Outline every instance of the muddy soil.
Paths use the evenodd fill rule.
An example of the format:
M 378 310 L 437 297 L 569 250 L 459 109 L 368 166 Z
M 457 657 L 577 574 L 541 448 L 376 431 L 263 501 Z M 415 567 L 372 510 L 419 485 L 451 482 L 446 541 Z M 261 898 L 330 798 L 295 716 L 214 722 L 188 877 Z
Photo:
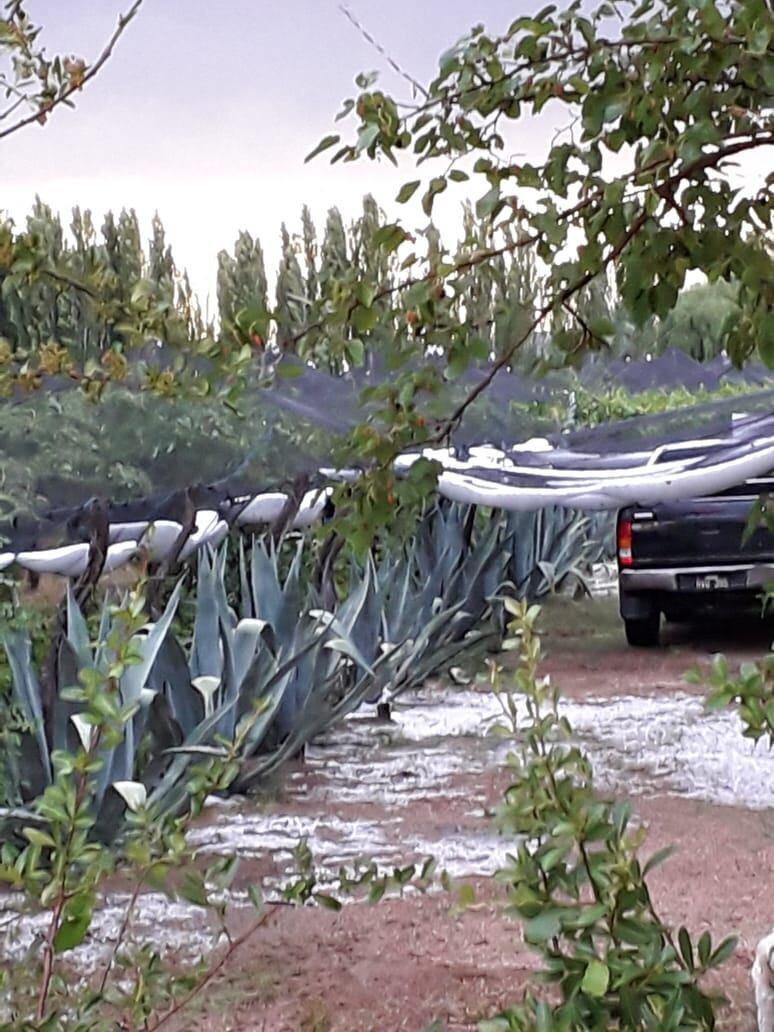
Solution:
M 451 893 L 346 905 L 339 913 L 277 906 L 265 928 L 233 959 L 179 1029 L 338 1032 L 467 1030 L 516 1000 L 536 979 L 538 960 L 523 944 L 518 923 L 504 913 L 502 891 L 491 876 L 509 847 L 494 831 L 491 813 L 507 783 L 501 745 L 479 733 L 494 714 L 490 699 L 474 684 L 463 689 L 432 685 L 395 714 L 395 727 L 355 722 L 310 751 L 305 765 L 290 773 L 259 812 L 252 803 L 215 813 L 196 830 L 202 850 L 218 852 L 235 845 L 245 856 L 239 882 L 263 876 L 271 882 L 289 872 L 293 834 L 306 834 L 323 872 L 365 856 L 387 864 L 434 855 L 456 880 L 476 886 L 477 904 L 462 912 Z M 738 934 L 740 946 L 712 985 L 731 999 L 720 1015 L 720 1029 L 754 1031 L 755 1021 L 749 974 L 755 942 L 774 925 L 774 763 L 767 751 L 742 740 L 732 715 L 705 718 L 695 689 L 683 681 L 685 671 L 721 649 L 733 660 L 755 657 L 768 649 L 770 630 L 746 627 L 670 628 L 660 651 L 627 649 L 612 600 L 574 605 L 559 601 L 546 612 L 545 669 L 559 685 L 605 790 L 631 800 L 635 819 L 647 830 L 643 855 L 673 843 L 677 853 L 652 874 L 652 892 L 665 919 L 694 933 Z M 235 919 L 237 930 L 249 919 L 241 912 Z M 470 667 L 482 671 L 482 658 Z

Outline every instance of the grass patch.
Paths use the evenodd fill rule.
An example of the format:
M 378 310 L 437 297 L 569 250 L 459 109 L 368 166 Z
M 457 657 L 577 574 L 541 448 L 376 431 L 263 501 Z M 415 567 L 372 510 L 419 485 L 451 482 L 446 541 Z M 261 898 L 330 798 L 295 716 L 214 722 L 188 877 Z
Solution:
M 552 596 L 542 603 L 541 635 L 546 645 L 555 651 L 565 651 L 569 649 L 594 650 L 622 639 L 623 633 L 617 597 L 587 598 L 575 600 L 560 596 Z

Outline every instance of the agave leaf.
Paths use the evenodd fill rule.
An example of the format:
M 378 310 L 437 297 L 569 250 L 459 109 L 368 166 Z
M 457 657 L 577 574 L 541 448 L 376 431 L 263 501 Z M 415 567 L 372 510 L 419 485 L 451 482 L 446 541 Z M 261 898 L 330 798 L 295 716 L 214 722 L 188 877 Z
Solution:
M 266 621 L 272 630 L 274 650 L 286 649 L 292 640 L 302 607 L 300 580 L 303 540 L 296 551 L 284 584 L 280 582 L 277 552 L 269 550 L 260 542 L 253 547 L 251 566 L 251 575 L 255 616 Z
M 228 620 L 222 614 L 220 623 L 221 645 L 223 656 L 223 674 L 217 698 L 219 705 L 233 703 L 224 710 L 223 717 L 216 729 L 216 735 L 229 741 L 233 739 L 241 686 L 243 678 L 239 678 L 237 674 L 234 652 L 234 641 L 237 634 L 232 629 Z M 248 631 L 243 645 L 247 643 L 252 637 L 253 647 L 257 639 Z M 250 662 L 246 657 L 245 661 Z
M 204 707 L 202 697 L 191 684 L 191 677 L 185 653 L 174 635 L 169 634 L 165 639 L 156 659 L 148 684 L 164 695 L 172 715 L 184 736 L 190 733 L 204 716 Z
M 379 654 L 381 619 L 381 612 L 373 562 L 369 556 L 357 588 L 339 609 L 338 614 L 341 624 L 346 632 L 346 636 L 370 664 Z
M 265 621 L 254 618 L 244 618 L 237 624 L 234 634 L 232 649 L 234 668 L 237 684 L 241 685 L 248 670 L 252 664 L 263 632 L 267 625 Z
M 175 615 L 179 601 L 182 588 L 182 580 L 177 584 L 161 617 L 150 629 L 146 636 L 136 641 L 140 661 L 126 668 L 120 680 L 119 689 L 123 705 L 131 705 L 139 700 L 141 691 L 146 685 Z
M 144 637 L 134 636 L 140 661 L 126 668 L 119 682 L 121 701 L 127 712 L 121 740 L 113 747 L 100 750 L 101 767 L 95 781 L 95 802 L 98 807 L 102 805 L 109 787 L 116 781 L 130 781 L 134 777 L 137 750 L 147 718 L 147 707 L 141 707 L 143 693 L 167 635 L 176 611 L 183 582 L 179 581 L 175 588 L 164 612 L 156 623 L 149 625 L 148 633 Z M 112 820 L 107 822 L 112 830 Z
M 554 592 L 556 585 L 556 570 L 552 563 L 544 560 L 539 560 L 537 566 L 543 576 L 546 585 L 549 592 Z
M 80 709 L 81 703 L 62 697 L 63 690 L 77 685 L 81 666 L 71 641 L 66 637 L 60 640 L 57 652 L 57 691 L 53 701 L 51 726 L 50 730 L 52 750 L 72 751 L 77 748 L 78 741 L 73 732 L 74 726 L 69 718 Z M 86 658 L 86 665 L 90 666 L 92 662 L 90 654 Z
M 239 567 L 240 589 L 240 614 L 243 619 L 250 619 L 255 618 L 255 609 L 250 588 L 250 584 L 247 567 L 244 538 L 241 534 L 239 540 Z M 253 546 L 256 540 L 253 537 Z
M 188 746 L 182 745 L 180 746 L 170 747 L 165 750 L 165 755 L 179 755 L 215 758 L 227 758 L 229 755 L 229 750 L 222 746 L 210 746 L 204 745 Z
M 93 663 L 89 633 L 86 621 L 76 601 L 72 583 L 68 579 L 66 604 L 67 638 L 81 668 L 88 668 Z
M 94 729 L 92 724 L 88 723 L 82 713 L 75 713 L 70 716 L 70 721 L 77 733 L 82 747 L 87 753 L 90 748 Z
M 103 604 L 100 616 L 100 622 L 97 635 L 95 651 L 94 665 L 99 668 L 103 666 L 107 645 L 110 622 L 110 609 L 106 598 Z
M 276 556 L 269 554 L 263 543 L 254 539 L 250 567 L 253 608 L 255 617 L 265 620 L 277 635 L 283 606 L 282 589 L 279 579 Z
M 11 670 L 13 699 L 18 706 L 26 723 L 30 726 L 32 736 L 37 744 L 40 764 L 46 784 L 50 783 L 52 774 L 49 748 L 45 733 L 40 686 L 32 664 L 30 640 L 26 634 L 18 631 L 8 631 L 3 636 L 3 642 Z
M 221 685 L 221 678 L 216 676 L 208 675 L 201 675 L 191 679 L 191 684 L 201 696 L 203 700 L 205 716 L 210 716 L 214 711 L 215 707 L 214 700 L 217 692 Z
M 262 694 L 260 704 L 257 708 L 254 715 L 250 717 L 251 723 L 244 740 L 243 751 L 243 757 L 248 758 L 254 755 L 258 750 L 265 737 L 270 726 L 275 717 L 286 686 L 280 680 Z
M 353 642 L 349 639 L 338 638 L 326 642 L 323 647 L 329 650 L 334 651 L 349 657 L 365 672 L 373 676 L 373 670 L 370 664 L 365 658 Z
M 188 769 L 191 763 L 191 757 L 187 752 L 173 757 L 171 762 L 148 797 L 148 807 L 157 807 L 160 812 L 177 813 L 186 800 L 187 794 L 185 780 Z M 228 704 L 217 708 L 210 716 L 204 718 L 185 739 L 179 748 L 185 749 L 204 744 L 208 744 L 224 712 L 228 708 Z
M 220 599 L 216 582 L 216 574 L 210 555 L 206 549 L 202 549 L 199 553 L 195 616 L 190 665 L 191 673 L 194 678 L 200 676 L 222 677 L 222 662 L 220 628 Z

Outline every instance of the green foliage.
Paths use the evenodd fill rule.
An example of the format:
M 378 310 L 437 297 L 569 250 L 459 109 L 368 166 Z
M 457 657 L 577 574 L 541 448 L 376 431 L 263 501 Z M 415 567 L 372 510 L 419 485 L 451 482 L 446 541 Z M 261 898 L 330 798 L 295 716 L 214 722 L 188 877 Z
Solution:
M 15 385 L 29 391 L 39 388 L 44 376 L 63 376 L 79 384 L 90 397 L 99 397 L 107 382 L 122 382 L 132 374 L 147 387 L 162 395 L 171 393 L 184 370 L 196 373 L 190 359 L 206 354 L 212 347 L 211 328 L 206 327 L 185 274 L 179 276 L 158 215 L 154 219 L 148 253 L 144 251 L 135 212 L 122 212 L 117 220 L 109 212 L 98 235 L 89 212 L 75 208 L 67 236 L 58 216 L 38 199 L 21 233 L 8 220 L 0 226 L 0 391 L 6 395 Z M 158 339 L 165 344 L 164 363 L 160 365 L 154 351 Z
M 720 654 L 714 656 L 710 670 L 706 672 L 697 667 L 685 677 L 692 683 L 709 686 L 705 707 L 710 711 L 731 707 L 735 708 L 743 724 L 743 735 L 756 742 L 766 738 L 770 748 L 774 748 L 774 656 L 768 655 L 758 661 L 744 661 L 735 675 L 730 671 L 726 657 Z
M 571 422 L 573 426 L 587 427 L 639 416 L 653 415 L 692 407 L 703 403 L 737 397 L 742 398 L 755 392 L 749 385 L 730 382 L 712 390 L 680 388 L 647 390 L 633 394 L 622 388 L 612 388 L 608 390 L 595 392 L 579 387 L 572 390 L 572 400 L 566 411 L 566 416 L 559 416 L 564 421 Z
M 144 623 L 144 599 L 137 593 L 105 616 L 94 652 L 81 616 L 70 601 L 66 652 L 60 653 L 60 669 L 66 684 L 55 701 L 61 705 L 53 729 L 48 728 L 25 644 L 16 634 L 5 637 L 14 673 L 14 691 L 28 724 L 22 783 L 33 766 L 45 782 L 27 809 L 1 814 L 17 831 L 12 839 L 4 828 L 0 865 L 0 882 L 23 893 L 26 901 L 47 916 L 42 943 L 22 965 L 4 966 L 0 978 L 3 991 L 2 1019 L 11 1018 L 14 1027 L 91 1029 L 105 1026 L 107 1015 L 123 1014 L 131 1026 L 143 1025 L 154 1012 L 176 1002 L 191 985 L 189 977 L 164 968 L 152 947 L 131 958 L 123 953 L 125 936 L 140 893 L 146 886 L 210 906 L 210 885 L 226 885 L 227 871 L 220 863 L 204 874 L 193 866 L 183 838 L 187 819 L 150 804 L 144 784 L 123 779 L 133 771 L 133 754 L 148 719 L 147 678 L 177 602 L 174 597 L 161 621 L 149 629 Z M 66 967 L 68 956 L 87 937 L 100 896 L 120 864 L 135 883 L 113 950 L 80 992 L 74 992 Z M 234 772 L 230 754 L 218 762 L 208 757 L 196 769 L 190 765 L 186 791 L 189 812 L 197 812 L 206 793 L 227 787 Z M 108 788 L 125 813 L 125 836 L 104 846 Z M 120 975 L 132 971 L 128 984 Z
M 114 841 L 132 797 L 157 802 L 159 814 L 175 807 L 166 788 L 186 774 L 186 764 L 176 763 L 169 753 L 169 726 L 150 678 L 175 616 L 180 593 L 179 585 L 157 623 L 144 624 L 142 596 L 134 595 L 123 609 L 104 605 L 95 646 L 91 646 L 89 629 L 69 590 L 65 632 L 57 642 L 55 670 L 40 676 L 32 659 L 30 640 L 26 632 L 5 629 L 2 638 L 12 674 L 12 702 L 24 721 L 20 745 L 11 763 L 14 780 L 9 798 L 13 812 L 4 814 L 12 827 L 19 827 L 19 805 L 38 809 L 61 771 L 71 772 L 72 759 L 81 748 L 93 756 L 88 787 L 92 830 L 101 840 Z M 203 736 L 199 723 L 180 736 L 183 746 L 197 744 Z M 94 709 L 101 714 L 100 732 L 94 732 Z M 53 675 L 55 684 L 46 682 Z
M 731 157 L 771 144 L 769 71 L 773 45 L 766 4 L 751 0 L 698 7 L 681 0 L 649 1 L 617 9 L 603 3 L 588 14 L 576 5 L 516 19 L 504 34 L 492 38 L 479 26 L 442 56 L 439 73 L 423 99 L 401 116 L 393 99 L 367 87 L 352 107 L 359 117 L 358 144 L 343 146 L 333 160 L 411 149 L 419 164 L 439 156 L 454 163 L 471 153 L 479 155 L 472 172 L 488 186 L 478 204 L 478 217 L 525 226 L 526 232 L 505 247 L 506 251 L 533 242 L 541 258 L 552 265 L 544 314 L 566 306 L 597 275 L 614 264 L 621 293 L 637 325 L 653 314 L 664 317 L 674 304 L 688 268 L 702 269 L 711 280 L 735 278 L 739 285 L 740 318 L 733 332 L 734 353 L 747 354 L 766 340 L 767 276 L 772 261 L 761 233 L 771 228 L 771 205 L 765 193 L 735 204 L 726 166 Z M 564 108 L 581 120 L 581 133 L 555 136 L 542 165 L 508 164 L 504 159 L 506 125 L 549 106 Z M 630 150 L 626 169 L 616 177 L 605 173 L 605 159 Z M 443 174 L 432 179 L 425 197 L 426 208 L 450 184 Z M 584 238 L 576 258 L 567 258 L 568 235 L 580 231 Z M 530 210 L 523 191 L 548 187 Z M 578 343 L 592 343 L 595 335 L 580 325 Z M 447 272 L 454 285 L 456 269 Z M 708 169 L 721 171 L 711 180 Z
M 0 520 L 60 506 L 78 506 L 91 496 L 107 496 L 116 502 L 169 492 L 171 488 L 214 482 L 239 471 L 249 482 L 282 484 L 306 467 L 313 457 L 327 458 L 333 446 L 330 435 L 281 414 L 256 390 L 244 393 L 238 406 L 227 407 L 218 399 L 165 398 L 116 386 L 110 387 L 97 406 L 79 391 L 34 395 L 19 405 L 0 404 L 0 447 L 4 455 L 2 487 L 0 491 Z
M 116 29 L 98 58 L 91 64 L 76 56 L 51 55 L 41 41 L 41 26 L 35 24 L 27 13 L 25 0 L 12 0 L 5 4 L 4 13 L 0 23 L 0 56 L 5 66 L 3 73 L 5 88 L 4 103 L 0 118 L 4 124 L 0 139 L 5 138 L 33 123 L 45 124 L 51 113 L 60 105 L 73 106 L 73 98 L 100 70 L 110 57 L 117 43 L 142 6 L 143 0 L 135 0 L 120 18 Z
M 371 581 L 369 577 L 332 615 L 298 612 L 303 597 L 299 550 L 284 577 L 275 551 L 256 545 L 251 565 L 241 562 L 242 608 L 248 614 L 238 619 L 227 603 L 224 584 L 225 550 L 216 558 L 201 554 L 193 632 L 187 653 L 170 631 L 181 591 L 179 583 L 158 622 L 146 624 L 142 594 L 133 592 L 122 606 L 104 607 L 93 647 L 86 622 L 69 595 L 65 635 L 58 648 L 55 690 L 50 712 L 30 658 L 29 639 L 16 630 L 5 635 L 16 703 L 25 718 L 16 771 L 17 805 L 1 810 L 0 882 L 22 892 L 28 905 L 46 915 L 44 939 L 21 963 L 0 970 L 0 1022 L 9 1017 L 24 1028 L 56 1028 L 159 1027 L 206 985 L 227 958 L 262 925 L 271 912 L 255 887 L 249 891 L 258 916 L 238 935 L 229 932 L 222 894 L 236 874 L 236 859 L 223 858 L 204 871 L 185 844 L 185 830 L 208 793 L 248 788 L 267 770 L 298 749 L 307 736 L 353 706 L 370 671 L 353 641 Z M 126 940 L 140 893 L 150 888 L 211 912 L 228 943 L 221 955 L 179 973 L 148 943 L 133 953 Z M 69 956 L 88 936 L 96 911 L 116 872 L 134 884 L 111 953 L 75 991 L 68 981 Z M 384 874 L 374 867 L 341 876 L 341 891 L 378 900 L 389 888 L 426 887 L 433 870 L 428 862 L 419 871 L 413 864 Z M 314 902 L 337 910 L 341 903 L 318 886 L 310 854 L 302 842 L 298 849 L 299 877 L 283 890 L 290 903 Z M 290 701 L 295 722 L 291 734 L 281 727 L 281 706 Z M 358 678 L 341 677 L 352 661 L 363 670 Z M 280 722 L 280 741 L 266 745 L 267 733 Z
M 710 285 L 696 285 L 681 292 L 673 308 L 664 319 L 658 329 L 657 342 L 660 350 L 675 346 L 685 351 L 698 361 L 704 361 L 714 358 L 722 352 L 735 322 L 741 315 L 736 300 L 736 287 L 724 280 Z
M 523 920 L 525 940 L 543 956 L 542 977 L 559 999 L 553 1004 L 530 993 L 523 1003 L 480 1025 L 482 1032 L 525 1032 L 540 1029 L 714 1029 L 716 1000 L 701 988 L 704 975 L 727 959 L 736 944 L 732 937 L 715 946 L 706 931 L 695 944 L 685 927 L 674 937 L 659 915 L 647 884 L 647 873 L 668 857 L 670 850 L 660 850 L 642 864 L 637 854 L 643 833 L 631 830 L 629 804 L 601 799 L 595 791 L 590 761 L 574 742 L 572 728 L 560 711 L 558 692 L 539 672 L 541 648 L 536 626 L 540 607 L 507 601 L 513 636 L 504 646 L 518 650 L 519 662 L 510 685 L 496 664 L 491 664 L 492 685 L 500 700 L 508 726 L 502 730 L 515 736 L 514 750 L 509 759 L 512 779 L 497 814 L 503 834 L 517 837 L 513 855 L 497 877 L 506 886 L 509 908 Z

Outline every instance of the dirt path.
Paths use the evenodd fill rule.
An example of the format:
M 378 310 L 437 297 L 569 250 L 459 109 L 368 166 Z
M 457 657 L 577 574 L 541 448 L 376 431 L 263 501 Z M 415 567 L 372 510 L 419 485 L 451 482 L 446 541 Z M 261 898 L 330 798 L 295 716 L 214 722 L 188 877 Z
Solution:
M 490 812 L 508 781 L 493 747 L 464 729 L 465 709 L 444 708 L 444 719 L 460 722 L 454 731 L 432 725 L 438 711 L 419 707 L 396 744 L 363 736 L 383 734 L 364 724 L 352 742 L 338 743 L 289 776 L 259 818 L 251 809 L 218 815 L 201 832 L 206 849 L 233 843 L 237 828 L 244 859 L 239 883 L 281 875 L 288 865 L 281 834 L 272 851 L 271 836 L 310 828 L 322 862 L 347 861 L 361 850 L 387 861 L 420 858 L 430 850 L 459 877 L 471 870 L 478 903 L 461 913 L 447 893 L 346 906 L 339 912 L 278 907 L 266 928 L 233 960 L 180 1029 L 351 1032 L 436 1029 L 467 1030 L 516 999 L 535 978 L 537 959 L 522 946 L 519 925 L 503 913 L 502 892 L 488 876 L 508 846 L 494 836 Z M 722 1014 L 719 1028 L 751 1032 L 755 1027 L 749 972 L 754 944 L 774 923 L 771 873 L 774 869 L 774 808 L 719 805 L 712 800 L 727 790 L 744 803 L 748 782 L 735 783 L 737 755 L 691 779 L 691 755 L 683 768 L 672 739 L 658 740 L 656 760 L 648 767 L 654 724 L 651 716 L 642 757 L 634 755 L 616 782 L 616 765 L 637 732 L 637 711 L 627 718 L 631 727 L 621 742 L 595 736 L 593 710 L 589 736 L 603 767 L 612 754 L 610 783 L 618 796 L 631 778 L 634 816 L 647 828 L 645 854 L 670 843 L 678 850 L 652 877 L 653 893 L 663 917 L 698 934 L 708 928 L 716 939 L 733 932 L 740 936 L 740 946 L 716 983 L 732 1000 Z M 765 635 L 732 630 L 697 635 L 671 632 L 670 645 L 654 653 L 626 649 L 612 602 L 557 606 L 548 615 L 545 668 L 582 715 L 586 701 L 641 698 L 649 704 L 692 705 L 682 673 L 720 648 L 736 659 L 760 654 L 769 644 Z M 755 785 L 756 770 L 770 771 L 767 757 L 743 757 Z M 727 747 L 723 729 L 711 725 L 721 751 Z

